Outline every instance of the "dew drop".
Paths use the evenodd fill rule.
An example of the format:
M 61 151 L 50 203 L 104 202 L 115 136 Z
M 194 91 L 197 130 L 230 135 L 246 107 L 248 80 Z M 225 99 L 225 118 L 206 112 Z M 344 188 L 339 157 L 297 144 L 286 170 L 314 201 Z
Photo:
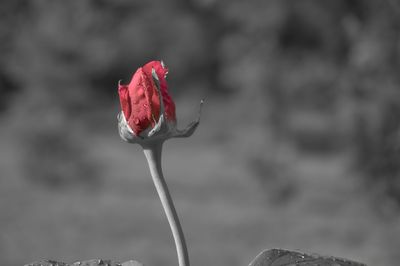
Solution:
M 141 121 L 137 118 L 136 119 L 135 117 L 134 122 L 137 126 L 140 122 Z

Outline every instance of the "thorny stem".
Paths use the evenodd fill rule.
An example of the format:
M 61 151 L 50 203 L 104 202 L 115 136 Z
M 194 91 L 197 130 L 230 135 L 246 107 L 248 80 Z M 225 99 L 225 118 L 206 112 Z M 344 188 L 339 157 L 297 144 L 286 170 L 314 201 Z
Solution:
M 162 147 L 162 141 L 157 141 L 147 145 L 143 145 L 143 149 L 149 166 L 151 175 L 163 207 L 169 223 L 174 239 L 178 257 L 179 266 L 189 266 L 189 258 L 185 240 L 181 225 L 171 197 L 166 183 L 162 171 L 161 163 Z

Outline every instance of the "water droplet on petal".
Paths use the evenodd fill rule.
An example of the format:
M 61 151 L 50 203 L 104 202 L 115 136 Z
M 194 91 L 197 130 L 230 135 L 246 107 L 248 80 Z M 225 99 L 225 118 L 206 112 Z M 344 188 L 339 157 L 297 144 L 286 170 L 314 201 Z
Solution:
M 136 119 L 135 117 L 134 122 L 137 126 L 140 122 L 141 121 L 137 118 Z
M 143 106 L 144 108 L 148 108 L 148 104 L 146 103 L 144 103 Z

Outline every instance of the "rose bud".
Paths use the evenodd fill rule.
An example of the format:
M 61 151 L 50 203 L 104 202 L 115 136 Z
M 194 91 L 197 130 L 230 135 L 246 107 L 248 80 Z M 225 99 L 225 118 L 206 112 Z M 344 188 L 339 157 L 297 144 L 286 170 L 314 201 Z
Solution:
M 122 139 L 130 143 L 137 143 L 141 145 L 147 160 L 152 178 L 168 220 L 176 246 L 179 266 L 189 266 L 189 258 L 182 228 L 165 180 L 162 171 L 161 163 L 162 145 L 166 139 L 174 137 L 188 137 L 192 135 L 199 123 L 201 107 L 204 101 L 201 101 L 198 118 L 187 126 L 185 130 L 178 130 L 176 126 L 176 117 L 174 101 L 168 92 L 166 78 L 168 71 L 163 62 L 157 61 L 152 61 L 137 70 L 134 74 L 131 81 L 128 85 L 124 85 L 120 84 L 118 89 L 122 111 L 118 114 L 118 123 L 119 133 Z
M 155 140 L 164 140 L 175 137 L 188 137 L 192 135 L 199 123 L 200 115 L 200 111 L 197 119 L 188 125 L 186 129 L 182 130 L 178 130 L 176 126 L 176 121 L 175 104 L 168 92 L 166 77 L 168 70 L 162 61 L 151 61 L 136 71 L 132 77 L 131 82 L 127 85 L 118 84 L 118 91 L 122 110 L 118 116 L 119 133 L 122 139 L 128 142 L 133 143 L 145 144 Z

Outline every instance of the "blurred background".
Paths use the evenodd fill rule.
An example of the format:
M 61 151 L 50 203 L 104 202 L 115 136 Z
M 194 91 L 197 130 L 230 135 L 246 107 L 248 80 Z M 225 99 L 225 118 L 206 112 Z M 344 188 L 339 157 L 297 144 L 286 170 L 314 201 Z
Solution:
M 192 265 L 247 265 L 262 249 L 283 248 L 348 258 L 374 265 L 397 265 L 400 260 L 400 87 L 400 3 L 396 0 L 375 1 L 367 0 L 239 1 L 192 0 L 150 1 L 109 0 L 56 1 L 43 0 L 5 0 L 0 9 L 0 265 L 17 266 L 44 258 L 52 258 L 66 262 L 94 258 L 121 260 L 137 259 L 146 265 L 177 265 L 177 260 L 171 233 L 153 185 L 140 147 L 123 143 L 118 136 L 116 117 L 119 107 L 116 84 L 120 78 L 126 84 L 137 67 L 155 59 L 163 59 L 170 70 L 168 78 L 170 92 L 175 99 L 180 127 L 184 126 L 196 116 L 200 99 L 207 98 L 201 124 L 193 137 L 168 141 L 164 149 L 164 171 L 186 234 Z

